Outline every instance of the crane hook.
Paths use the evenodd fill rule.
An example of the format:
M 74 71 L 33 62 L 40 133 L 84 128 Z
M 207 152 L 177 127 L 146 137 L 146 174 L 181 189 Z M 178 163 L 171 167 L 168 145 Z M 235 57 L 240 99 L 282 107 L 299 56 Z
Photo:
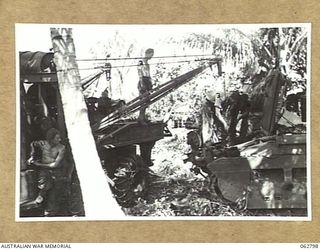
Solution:
M 106 80 L 109 81 L 110 81 L 111 77 L 111 70 L 112 66 L 111 63 L 106 63 L 105 66 Z

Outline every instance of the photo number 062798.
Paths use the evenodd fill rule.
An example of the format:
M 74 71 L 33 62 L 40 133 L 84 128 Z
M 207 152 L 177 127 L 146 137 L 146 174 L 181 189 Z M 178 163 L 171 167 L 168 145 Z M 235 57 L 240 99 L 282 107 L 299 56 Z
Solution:
M 310 70 L 310 24 L 233 25 L 52 25 L 16 24 L 18 130 L 17 143 L 17 174 L 16 219 L 22 221 L 41 220 L 184 219 L 228 220 L 232 219 L 309 220 L 311 215 L 309 116 Z

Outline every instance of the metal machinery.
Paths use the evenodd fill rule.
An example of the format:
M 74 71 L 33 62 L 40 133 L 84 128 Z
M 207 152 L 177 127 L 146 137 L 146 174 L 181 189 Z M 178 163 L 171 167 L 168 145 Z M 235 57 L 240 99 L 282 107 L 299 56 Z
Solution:
M 240 144 L 229 147 L 220 143 L 209 145 L 202 143 L 200 131 L 191 131 L 188 135 L 188 142 L 191 146 L 192 150 L 188 158 L 194 165 L 193 171 L 205 171 L 211 179 L 215 191 L 222 200 L 242 209 L 254 209 L 291 210 L 303 215 L 307 214 L 307 176 L 306 153 L 306 134 L 295 131 L 279 132 L 278 122 L 281 117 L 286 95 L 286 79 L 278 70 L 272 70 L 266 78 L 262 95 L 263 105 L 262 117 L 259 121 L 259 126 L 263 134 L 249 139 Z M 170 134 L 163 122 L 151 122 L 145 126 L 140 124 L 135 120 L 123 119 L 128 115 L 150 105 L 189 81 L 206 69 L 214 64 L 218 65 L 219 74 L 221 74 L 221 59 L 208 60 L 204 65 L 165 83 L 121 106 L 114 109 L 110 114 L 96 122 L 92 123 L 92 130 L 103 167 L 110 177 L 114 179 L 116 184 L 113 190 L 116 199 L 121 206 L 126 207 L 134 205 L 137 197 L 143 195 L 148 178 L 148 168 L 146 163 L 156 141 L 161 139 Z M 21 204 L 28 200 L 34 199 L 37 191 L 36 180 L 36 170 L 28 168 L 26 164 L 26 156 L 30 153 L 29 145 L 31 141 L 36 139 L 40 131 L 37 122 L 36 115 L 39 111 L 55 118 L 60 131 L 66 136 L 66 131 L 64 123 L 63 110 L 57 85 L 57 77 L 52 63 L 53 53 L 33 52 L 21 52 L 20 56 L 21 130 L 21 185 L 20 196 Z M 137 155 L 137 147 L 141 149 Z M 88 80 L 83 86 L 87 86 Z
M 188 143 L 193 148 L 187 160 L 194 164 L 194 170 L 199 173 L 201 169 L 209 174 L 214 190 L 223 201 L 229 203 L 238 209 L 269 210 L 277 211 L 278 213 L 290 211 L 294 215 L 307 216 L 307 194 L 306 135 L 305 130 L 291 128 L 284 132 L 278 124 L 279 119 L 282 117 L 283 113 L 284 104 L 286 100 L 286 85 L 288 81 L 280 71 L 276 70 L 271 70 L 264 82 L 264 90 L 262 94 L 263 102 L 263 107 L 262 116 L 260 120 L 260 136 L 256 136 L 240 144 L 230 146 L 222 145 L 219 143 L 210 145 L 202 143 L 200 135 L 198 131 L 193 131 L 188 134 Z
M 209 60 L 201 66 L 161 85 L 127 103 L 123 103 L 97 122 L 92 122 L 92 131 L 95 138 L 97 149 L 103 166 L 108 175 L 115 181 L 115 185 L 112 189 L 116 199 L 121 206 L 128 207 L 133 205 L 137 197 L 143 195 L 148 178 L 148 159 L 150 159 L 151 150 L 157 140 L 161 139 L 170 133 L 163 122 L 151 122 L 142 126 L 137 120 L 123 119 L 128 115 L 155 102 L 192 79 L 208 67 L 217 64 L 219 73 L 221 75 L 221 58 Z M 21 180 L 20 201 L 22 205 L 27 201 L 35 198 L 37 189 L 36 180 L 36 170 L 26 167 L 26 160 L 30 150 L 29 146 L 31 141 L 36 139 L 41 131 L 35 122 L 38 114 L 48 117 L 53 117 L 57 122 L 57 126 L 66 139 L 66 129 L 64 123 L 63 110 L 58 89 L 56 71 L 53 63 L 53 53 L 33 52 L 20 52 L 21 124 Z M 89 113 L 94 110 L 94 99 L 87 100 Z M 83 83 L 82 87 L 86 88 L 96 76 Z M 137 145 L 140 149 L 140 155 L 137 154 Z M 102 71 L 96 75 L 104 73 Z

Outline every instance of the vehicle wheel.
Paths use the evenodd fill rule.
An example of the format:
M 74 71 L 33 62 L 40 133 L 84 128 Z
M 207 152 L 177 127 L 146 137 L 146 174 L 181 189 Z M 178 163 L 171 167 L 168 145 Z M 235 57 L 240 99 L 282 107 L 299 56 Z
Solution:
M 136 205 L 138 198 L 144 195 L 146 191 L 148 177 L 148 173 L 144 163 L 141 157 L 137 155 L 131 155 L 121 159 L 118 164 L 113 174 L 114 178 L 115 185 L 112 189 L 116 199 L 120 206 L 128 208 Z

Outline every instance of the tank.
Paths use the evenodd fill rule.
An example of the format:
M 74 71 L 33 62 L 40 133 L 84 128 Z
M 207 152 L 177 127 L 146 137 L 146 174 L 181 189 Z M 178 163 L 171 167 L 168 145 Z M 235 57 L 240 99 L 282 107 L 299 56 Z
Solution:
M 261 95 L 263 108 L 259 122 L 259 131 L 255 131 L 255 135 L 243 142 L 232 146 L 222 143 L 202 143 L 200 131 L 193 131 L 188 134 L 188 143 L 193 148 L 186 161 L 192 161 L 194 167 L 206 172 L 212 183 L 213 189 L 221 200 L 239 209 L 283 211 L 292 211 L 298 215 L 306 216 L 308 208 L 307 174 L 310 170 L 307 165 L 307 148 L 305 128 L 301 130 L 298 126 L 305 127 L 303 123 L 286 129 L 278 123 L 282 117 L 286 101 L 286 92 L 288 80 L 279 70 L 271 70 L 264 81 L 264 91 Z
M 207 166 L 217 179 L 215 185 L 221 192 L 220 196 L 225 199 L 233 203 L 238 203 L 237 206 L 248 209 L 272 209 L 276 210 L 283 209 L 294 209 L 307 210 L 307 180 L 306 151 L 306 137 L 302 134 L 290 134 L 271 137 L 267 139 L 259 139 L 252 141 L 252 145 L 243 147 L 242 145 L 238 145 L 240 156 L 236 157 L 222 157 L 211 162 Z

